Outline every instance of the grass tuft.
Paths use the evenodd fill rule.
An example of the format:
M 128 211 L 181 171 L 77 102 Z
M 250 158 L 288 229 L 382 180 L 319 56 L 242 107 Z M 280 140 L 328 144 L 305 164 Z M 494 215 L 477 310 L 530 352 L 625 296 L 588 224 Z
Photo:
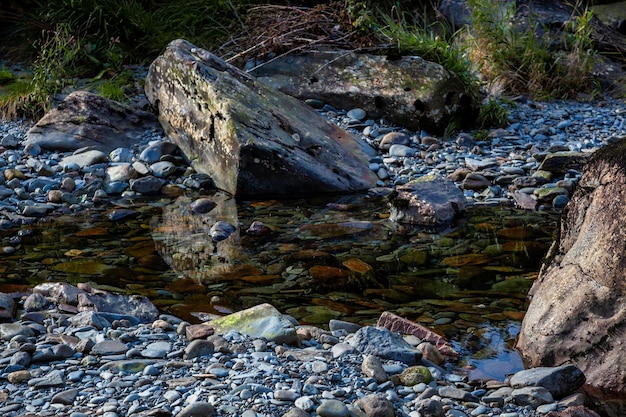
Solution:
M 565 34 L 558 38 L 547 28 L 539 25 L 538 20 L 530 16 L 525 27 L 515 21 L 517 12 L 513 3 L 502 4 L 496 0 L 469 0 L 473 24 L 471 35 L 474 42 L 472 58 L 487 81 L 493 85 L 498 85 L 509 94 L 527 94 L 536 99 L 563 99 L 573 97 L 580 93 L 587 93 L 596 88 L 591 79 L 591 70 L 594 64 L 595 52 L 592 47 L 591 24 L 592 13 L 588 8 L 581 12 L 576 11 L 567 26 Z M 560 45 L 561 49 L 555 50 L 554 45 Z

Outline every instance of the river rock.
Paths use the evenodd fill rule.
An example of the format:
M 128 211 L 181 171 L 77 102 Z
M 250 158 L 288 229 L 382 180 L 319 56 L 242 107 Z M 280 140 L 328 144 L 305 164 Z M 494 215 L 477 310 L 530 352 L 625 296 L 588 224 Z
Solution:
M 296 55 L 292 54 L 265 64 L 254 70 L 253 74 L 266 83 L 288 94 L 302 99 L 316 98 L 337 108 L 349 109 L 356 107 L 363 108 L 371 118 L 382 118 L 413 130 L 425 130 L 440 134 L 453 119 L 462 127 L 472 123 L 476 105 L 461 82 L 439 64 L 427 61 L 418 56 L 406 56 L 395 59 L 377 55 L 350 53 L 343 51 L 326 51 Z
M 462 192 L 452 181 L 433 175 L 426 175 L 396 188 L 396 195 L 390 198 L 390 220 L 395 222 L 415 224 L 430 227 L 436 227 L 444 225 L 450 222 L 459 214 L 465 210 L 466 200 Z
M 377 322 L 377 326 L 386 328 L 393 332 L 414 336 L 418 338 L 423 342 L 427 342 L 435 346 L 440 353 L 445 356 L 458 357 L 459 353 L 455 351 L 451 344 L 444 338 L 426 327 L 390 312 L 386 311 L 382 313 Z
M 347 192 L 367 189 L 375 185 L 376 179 L 367 164 L 367 155 L 376 153 L 364 142 L 359 142 L 352 135 L 330 123 L 309 106 L 260 82 L 208 52 L 182 40 L 175 40 L 169 44 L 165 52 L 152 63 L 146 81 L 146 94 L 149 100 L 158 107 L 160 121 L 168 134 L 178 145 L 197 171 L 211 176 L 217 187 L 234 195 L 285 194 L 320 192 Z
M 231 330 L 235 330 L 241 333 L 249 336 L 262 338 L 279 343 L 298 343 L 298 338 L 294 323 L 279 312 L 276 308 L 266 303 L 222 317 L 210 321 L 210 325 L 214 330 L 216 334 L 224 334 Z
M 614 392 L 616 398 L 626 396 L 626 364 L 623 360 L 624 353 L 623 342 L 626 338 L 626 289 L 623 272 L 626 268 L 626 253 L 623 249 L 626 195 L 623 191 L 626 187 L 626 140 L 620 140 L 596 152 L 586 166 L 578 187 L 564 211 L 557 240 L 548 253 L 545 265 L 530 291 L 531 301 L 523 322 L 517 345 L 523 356 L 531 366 L 554 366 L 564 363 L 573 363 L 584 373 L 589 387 Z M 626 414 L 626 401 L 616 402 L 607 413 L 614 416 Z
M 542 162 L 538 170 L 548 171 L 554 173 L 562 174 L 566 172 L 570 169 L 581 170 L 591 154 L 579 152 L 564 151 L 549 154 Z
M 106 292 L 100 292 L 92 294 L 83 293 L 78 295 L 78 309 L 84 311 L 94 311 L 108 313 L 115 313 L 121 315 L 127 315 L 135 318 L 144 323 L 152 322 L 158 317 L 159 311 L 145 296 L 128 296 Z
M 398 333 L 393 333 L 387 329 L 367 326 L 361 328 L 355 333 L 351 335 L 346 339 L 348 343 L 356 348 L 357 350 L 366 355 L 373 355 L 383 359 L 388 359 L 400 361 L 409 365 L 413 365 L 419 362 L 421 358 L 421 352 L 402 339 Z
M 63 151 L 72 151 L 85 147 L 92 147 L 107 154 L 118 147 L 129 147 L 136 142 L 147 129 L 158 129 L 158 123 L 156 118 L 153 114 L 132 108 L 128 106 L 85 91 L 76 91 L 71 93 L 55 108 L 51 110 L 28 131 L 23 146 L 30 146 L 37 145 L 43 149 Z
M 356 401 L 356 402 L 360 409 L 362 409 L 368 417 L 394 417 L 395 415 L 394 409 L 392 403 L 383 396 L 379 394 L 370 394 Z
M 542 367 L 519 371 L 511 377 L 510 384 L 512 388 L 520 388 L 530 386 L 539 386 L 545 388 L 552 394 L 554 398 L 559 399 L 573 392 L 583 385 L 585 381 L 585 377 L 579 368 L 574 365 L 564 365 L 559 367 Z
M 15 304 L 13 298 L 8 294 L 0 293 L 0 321 L 8 321 L 12 320 L 15 308 Z

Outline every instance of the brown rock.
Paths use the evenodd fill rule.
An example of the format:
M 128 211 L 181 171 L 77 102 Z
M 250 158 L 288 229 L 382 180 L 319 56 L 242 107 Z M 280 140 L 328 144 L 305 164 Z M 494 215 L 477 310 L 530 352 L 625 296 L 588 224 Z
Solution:
M 602 404 L 608 404 L 606 391 L 622 398 L 626 395 L 626 364 L 623 360 L 624 353 L 623 342 L 626 338 L 626 288 L 624 274 L 626 267 L 626 252 L 624 248 L 626 213 L 623 209 L 626 204 L 626 141 L 621 140 L 597 151 L 586 166 L 578 187 L 564 213 L 558 238 L 548 254 L 546 263 L 530 292 L 532 298 L 522 326 L 517 346 L 530 366 L 555 366 L 564 363 L 573 363 L 581 369 L 587 378 L 587 386 L 604 390 Z M 617 401 L 606 409 L 608 415 L 626 415 L 626 403 Z
M 394 417 L 395 415 L 394 409 L 392 404 L 384 396 L 376 394 L 371 394 L 357 400 L 357 404 L 363 411 L 369 417 Z
M 434 345 L 443 355 L 448 356 L 457 357 L 458 353 L 454 349 L 447 340 L 429 329 L 416 323 L 396 315 L 390 312 L 383 312 L 379 318 L 377 324 L 378 327 L 383 327 L 389 329 L 390 331 L 415 336 Z
M 462 183 L 462 188 L 469 190 L 482 190 L 488 187 L 492 183 L 486 177 L 478 173 L 472 172 L 467 175 L 464 179 Z
M 31 373 L 27 370 L 22 370 L 18 371 L 12 372 L 8 374 L 7 379 L 9 383 L 16 384 L 27 381 L 31 378 Z
M 214 334 L 214 330 L 209 324 L 204 323 L 200 324 L 192 325 L 187 326 L 185 330 L 186 334 L 186 341 L 192 341 L 198 339 L 204 339 Z

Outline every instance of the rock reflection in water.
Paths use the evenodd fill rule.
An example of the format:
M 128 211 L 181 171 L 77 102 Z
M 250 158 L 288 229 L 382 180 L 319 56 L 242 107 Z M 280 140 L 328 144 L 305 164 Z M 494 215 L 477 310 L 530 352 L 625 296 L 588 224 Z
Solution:
M 193 199 L 185 196 L 178 197 L 175 201 L 163 207 L 161 216 L 154 216 L 150 224 L 152 231 L 152 237 L 161 256 L 174 271 L 187 278 L 192 278 L 204 283 L 211 283 L 230 272 L 238 265 L 250 264 L 250 257 L 242 250 L 236 200 L 227 194 L 218 192 L 209 198 L 215 203 L 215 208 L 205 213 L 197 213 L 192 210 Z M 235 229 L 231 234 L 229 230 L 224 230 L 224 225 L 231 225 Z

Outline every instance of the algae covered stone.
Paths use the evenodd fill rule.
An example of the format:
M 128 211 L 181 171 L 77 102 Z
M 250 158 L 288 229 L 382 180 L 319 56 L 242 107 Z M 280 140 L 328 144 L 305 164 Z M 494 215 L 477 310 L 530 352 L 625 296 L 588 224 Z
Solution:
M 413 386 L 422 383 L 429 384 L 433 379 L 432 374 L 428 368 L 424 366 L 412 366 L 407 368 L 401 373 L 399 378 L 403 385 L 408 386 Z
M 294 323 L 282 314 L 274 307 L 270 304 L 264 303 L 251 308 L 212 320 L 210 324 L 214 329 L 216 334 L 224 334 L 232 330 L 253 337 L 263 338 L 278 343 L 298 343 L 298 338 Z

